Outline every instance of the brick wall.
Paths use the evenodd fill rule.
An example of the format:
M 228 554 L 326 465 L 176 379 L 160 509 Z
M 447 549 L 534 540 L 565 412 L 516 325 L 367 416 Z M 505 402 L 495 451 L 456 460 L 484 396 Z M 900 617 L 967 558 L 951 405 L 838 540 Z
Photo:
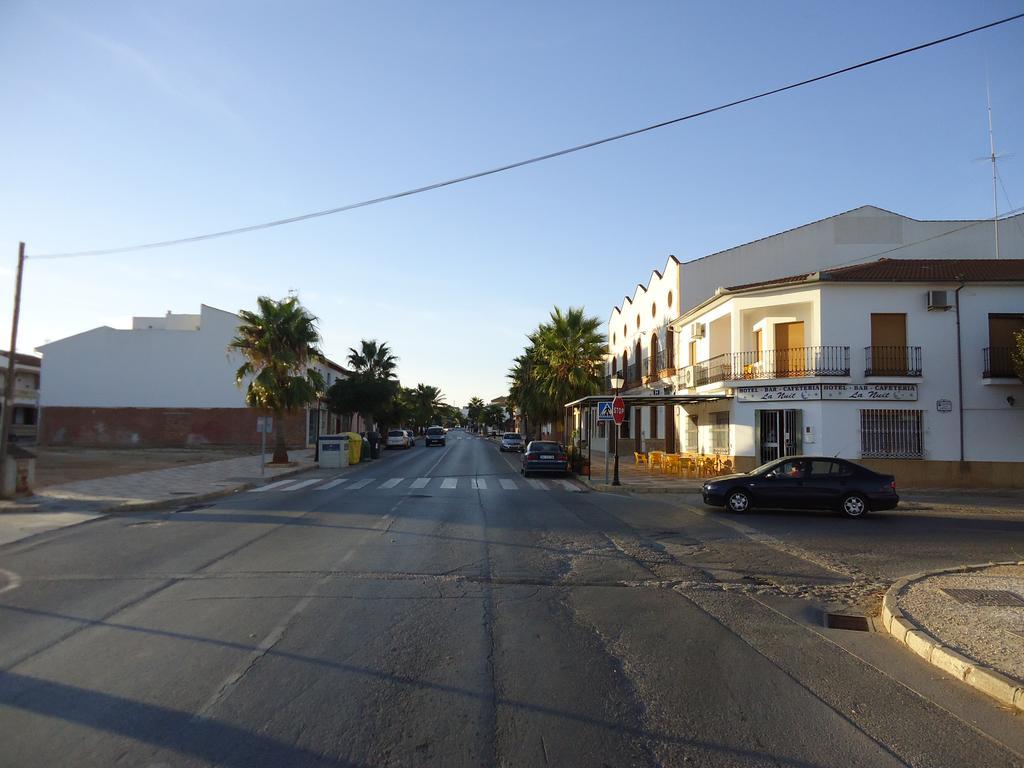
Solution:
M 50 406 L 42 409 L 39 442 L 45 446 L 180 447 L 208 445 L 225 446 L 259 445 L 260 437 L 256 430 L 257 410 L 244 408 L 99 408 Z M 306 435 L 306 413 L 300 412 L 285 416 L 285 436 L 289 448 L 304 447 Z M 273 445 L 273 435 L 267 435 L 267 445 Z

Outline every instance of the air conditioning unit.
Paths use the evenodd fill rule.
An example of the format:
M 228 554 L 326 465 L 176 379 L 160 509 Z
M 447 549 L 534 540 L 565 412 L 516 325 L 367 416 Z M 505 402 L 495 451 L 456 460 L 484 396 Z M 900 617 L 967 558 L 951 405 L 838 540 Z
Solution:
M 683 379 L 684 387 L 689 388 L 694 388 L 695 372 L 693 366 L 688 366 L 683 369 Z
M 706 327 L 704 323 L 699 322 L 695 322 L 690 325 L 690 337 L 695 339 L 698 338 L 704 338 Z
M 929 311 L 936 310 L 946 310 L 950 309 L 951 305 L 949 298 L 949 291 L 943 290 L 931 290 L 927 292 L 927 302 Z

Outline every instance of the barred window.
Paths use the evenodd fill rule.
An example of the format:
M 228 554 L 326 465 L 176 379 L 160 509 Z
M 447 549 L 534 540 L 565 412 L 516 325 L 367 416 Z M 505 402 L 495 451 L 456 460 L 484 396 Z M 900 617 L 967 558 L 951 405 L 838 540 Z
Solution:
M 865 458 L 923 458 L 923 410 L 872 409 L 859 411 L 860 416 L 861 456 Z
M 714 453 L 729 453 L 729 429 L 730 423 L 729 416 L 729 412 L 716 412 L 712 414 L 712 449 Z

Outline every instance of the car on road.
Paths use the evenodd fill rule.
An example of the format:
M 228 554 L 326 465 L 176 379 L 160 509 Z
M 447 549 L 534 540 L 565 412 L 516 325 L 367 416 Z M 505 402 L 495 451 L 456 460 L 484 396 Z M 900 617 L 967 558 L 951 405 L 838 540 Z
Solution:
M 520 433 L 507 432 L 502 435 L 499 445 L 499 450 L 503 452 L 507 451 L 522 452 L 525 446 L 523 437 Z
M 521 474 L 527 478 L 534 473 L 549 473 L 568 474 L 568 457 L 564 446 L 554 441 L 535 441 L 529 443 L 521 458 Z
M 425 445 L 428 447 L 432 445 L 437 445 L 446 446 L 446 434 L 443 427 L 437 426 L 432 426 L 427 428 L 425 435 Z
M 723 506 L 730 511 L 741 513 L 756 508 L 835 510 L 850 518 L 861 518 L 871 511 L 894 509 L 899 501 L 894 476 L 876 472 L 850 461 L 833 457 L 807 456 L 788 456 L 767 463 L 749 472 L 707 479 L 702 486 L 703 503 L 712 506 Z
M 388 432 L 385 445 L 386 449 L 401 448 L 406 448 L 410 447 L 410 442 L 409 437 L 406 431 L 401 429 L 393 429 Z

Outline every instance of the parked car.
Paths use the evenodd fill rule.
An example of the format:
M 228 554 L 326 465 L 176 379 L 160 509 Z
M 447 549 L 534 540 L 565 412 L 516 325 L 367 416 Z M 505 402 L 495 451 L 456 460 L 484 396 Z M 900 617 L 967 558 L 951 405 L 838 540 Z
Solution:
M 405 430 L 409 440 L 409 447 L 415 447 L 415 434 L 413 430 L 409 430 Z
M 532 441 L 527 446 L 521 460 L 521 474 L 527 478 L 533 473 L 551 473 L 568 474 L 568 458 L 565 448 L 559 443 L 552 441 Z
M 899 501 L 894 476 L 875 472 L 848 460 L 831 457 L 805 456 L 788 456 L 765 464 L 747 473 L 728 475 L 707 480 L 702 485 L 702 495 L 705 504 L 724 507 L 734 512 L 745 512 L 754 508 L 807 509 L 837 510 L 849 518 L 861 518 L 870 511 L 896 508 Z
M 446 446 L 446 434 L 442 426 L 432 426 L 427 428 L 425 435 L 425 445 L 428 447 L 432 445 L 437 445 Z
M 519 452 L 523 452 L 525 445 L 522 435 L 518 433 L 507 432 L 503 434 L 498 448 L 502 452 L 508 451 Z
M 405 430 L 399 429 L 393 429 L 388 432 L 385 445 L 387 449 L 400 448 L 409 448 L 409 437 Z

